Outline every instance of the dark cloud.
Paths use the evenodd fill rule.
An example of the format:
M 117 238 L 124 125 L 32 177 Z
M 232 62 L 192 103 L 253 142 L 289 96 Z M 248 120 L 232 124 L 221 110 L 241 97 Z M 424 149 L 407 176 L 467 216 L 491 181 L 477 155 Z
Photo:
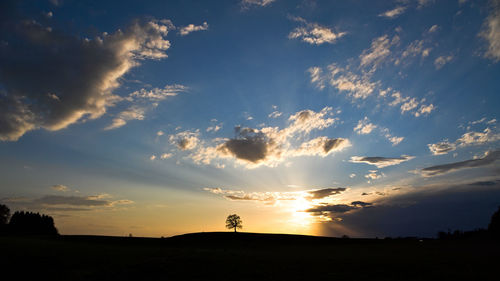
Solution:
M 491 186 L 496 185 L 500 183 L 500 180 L 496 180 L 494 181 L 480 181 L 471 183 L 468 185 L 477 186 Z
M 397 165 L 403 162 L 410 160 L 414 158 L 413 156 L 408 156 L 404 155 L 400 157 L 391 158 L 387 157 L 371 157 L 355 156 L 351 157 L 351 158 L 350 162 L 355 163 L 364 163 L 376 166 L 378 168 L 383 168 L 388 166 Z
M 253 163 L 257 163 L 260 161 L 265 160 L 268 155 L 268 146 L 272 145 L 273 140 L 268 138 L 264 133 L 256 131 L 250 128 L 244 128 L 236 127 L 235 130 L 238 138 L 231 139 L 226 142 L 217 148 L 220 151 L 230 154 L 239 159 L 248 161 Z
M 0 112 L 0 141 L 15 141 L 28 131 L 40 128 L 51 130 L 60 130 L 78 121 L 98 118 L 106 112 L 107 108 L 120 101 L 121 97 L 115 95 L 111 92 L 120 86 L 120 78 L 143 59 L 160 59 L 166 57 L 165 52 L 171 44 L 165 38 L 171 25 L 168 21 L 133 22 L 128 28 L 111 33 L 104 33 L 93 39 L 82 38 L 56 30 L 30 19 L 19 17 L 0 17 Z
M 352 236 L 373 237 L 384 237 L 389 236 L 393 237 L 404 236 L 435 237 L 438 231 L 445 231 L 449 229 L 472 230 L 478 228 L 486 228 L 493 213 L 500 205 L 500 181 L 493 180 L 494 185 L 477 185 L 473 187 L 470 183 L 451 185 L 443 184 L 417 187 L 413 192 L 383 198 L 376 202 L 376 208 L 361 208 L 357 211 L 341 213 L 342 221 L 328 222 L 321 224 L 320 235 L 339 236 L 345 234 Z
M 122 200 L 109 200 L 109 195 L 103 194 L 105 195 L 87 196 L 70 196 L 48 195 L 38 198 L 4 198 L 0 200 L 4 204 L 8 205 L 15 209 L 41 210 L 62 211 L 77 211 L 92 210 L 98 208 L 109 208 L 118 205 L 124 205 L 133 203 L 133 201 L 124 199 Z
M 333 205 L 321 205 L 305 210 L 307 212 L 315 213 L 320 214 L 325 212 L 334 213 L 345 213 L 358 208 L 355 206 L 343 204 L 335 204 Z
M 354 201 L 350 203 L 352 204 L 350 205 L 357 207 L 366 207 L 374 205 L 371 203 L 360 201 Z
M 311 194 L 311 198 L 314 199 L 319 199 L 327 197 L 333 195 L 339 194 L 342 192 L 346 191 L 346 188 L 326 188 L 324 189 L 310 191 L 307 193 Z
M 91 197 L 69 196 L 65 196 L 49 195 L 33 200 L 33 203 L 45 205 L 62 205 L 85 206 L 107 206 L 111 205 L 111 201 L 100 199 L 97 197 Z
M 454 171 L 464 169 L 473 168 L 491 165 L 495 162 L 500 159 L 500 151 L 492 151 L 488 152 L 485 156 L 481 158 L 468 160 L 464 161 L 451 163 L 442 165 L 433 166 L 425 168 L 420 171 L 423 176 L 428 177 L 440 175 Z

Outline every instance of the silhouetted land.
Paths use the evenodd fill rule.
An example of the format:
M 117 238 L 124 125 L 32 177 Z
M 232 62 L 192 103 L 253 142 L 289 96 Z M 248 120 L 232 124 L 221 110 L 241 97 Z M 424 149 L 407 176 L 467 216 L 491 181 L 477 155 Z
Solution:
M 0 236 L 2 274 L 14 274 L 20 279 L 40 280 L 44 278 L 51 280 L 317 280 L 321 279 L 328 280 L 429 280 L 436 278 L 443 280 L 498 280 L 500 255 L 500 241 L 479 239 L 444 240 L 392 239 L 345 239 L 294 235 L 216 232 L 188 234 L 167 238 L 141 238 L 90 236 L 60 236 L 32 237 Z

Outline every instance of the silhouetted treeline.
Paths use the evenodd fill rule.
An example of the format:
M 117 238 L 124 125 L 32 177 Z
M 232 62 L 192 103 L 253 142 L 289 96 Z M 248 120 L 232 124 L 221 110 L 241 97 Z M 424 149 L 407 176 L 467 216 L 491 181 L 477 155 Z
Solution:
M 487 229 L 483 229 L 481 228 L 469 231 L 465 231 L 457 230 L 453 231 L 449 230 L 446 232 L 442 231 L 438 232 L 438 239 L 450 240 L 459 239 L 500 239 L 500 206 L 497 211 L 492 215 L 490 222 Z
M 8 207 L 4 205 L 0 205 L 0 233 L 6 234 L 27 235 L 58 235 L 58 232 L 54 224 L 54 221 L 52 217 L 47 215 L 31 212 L 17 211 L 10 217 L 10 211 Z

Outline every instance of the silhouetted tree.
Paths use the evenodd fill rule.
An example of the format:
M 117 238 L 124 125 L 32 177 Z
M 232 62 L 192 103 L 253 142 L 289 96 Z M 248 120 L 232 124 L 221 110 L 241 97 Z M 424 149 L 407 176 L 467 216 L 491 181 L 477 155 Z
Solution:
M 16 211 L 12 216 L 9 223 L 9 232 L 16 234 L 26 234 L 49 235 L 58 235 L 58 232 L 54 225 L 54 221 L 53 218 L 47 215 L 36 213 L 20 211 Z
M 8 227 L 8 223 L 10 216 L 10 211 L 8 207 L 6 205 L 0 204 L 0 234 L 5 233 L 7 233 Z
M 492 215 L 490 223 L 488 227 L 488 231 L 490 232 L 493 237 L 500 237 L 500 206 L 499 209 Z
M 242 222 L 241 218 L 237 215 L 235 214 L 231 214 L 233 215 L 229 215 L 226 220 L 226 228 L 231 229 L 235 228 L 234 229 L 235 233 L 237 230 L 237 228 L 241 229 L 242 227 Z
M 6 225 L 8 223 L 10 216 L 10 210 L 6 205 L 0 204 L 0 225 Z

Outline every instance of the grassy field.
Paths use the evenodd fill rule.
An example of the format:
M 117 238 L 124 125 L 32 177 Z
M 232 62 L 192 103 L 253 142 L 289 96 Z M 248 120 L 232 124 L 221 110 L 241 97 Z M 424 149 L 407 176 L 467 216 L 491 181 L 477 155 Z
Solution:
M 468 240 L 454 241 L 395 239 L 390 240 L 362 239 L 346 239 L 290 235 L 239 233 L 196 233 L 161 239 L 91 236 L 27 237 L 0 237 L 1 265 L 2 273 L 11 272 L 18 278 L 8 280 L 39 280 L 43 278 L 49 280 L 316 280 L 320 279 L 329 280 L 428 280 L 436 278 L 443 280 L 500 280 L 500 243 L 493 241 L 478 241 Z

